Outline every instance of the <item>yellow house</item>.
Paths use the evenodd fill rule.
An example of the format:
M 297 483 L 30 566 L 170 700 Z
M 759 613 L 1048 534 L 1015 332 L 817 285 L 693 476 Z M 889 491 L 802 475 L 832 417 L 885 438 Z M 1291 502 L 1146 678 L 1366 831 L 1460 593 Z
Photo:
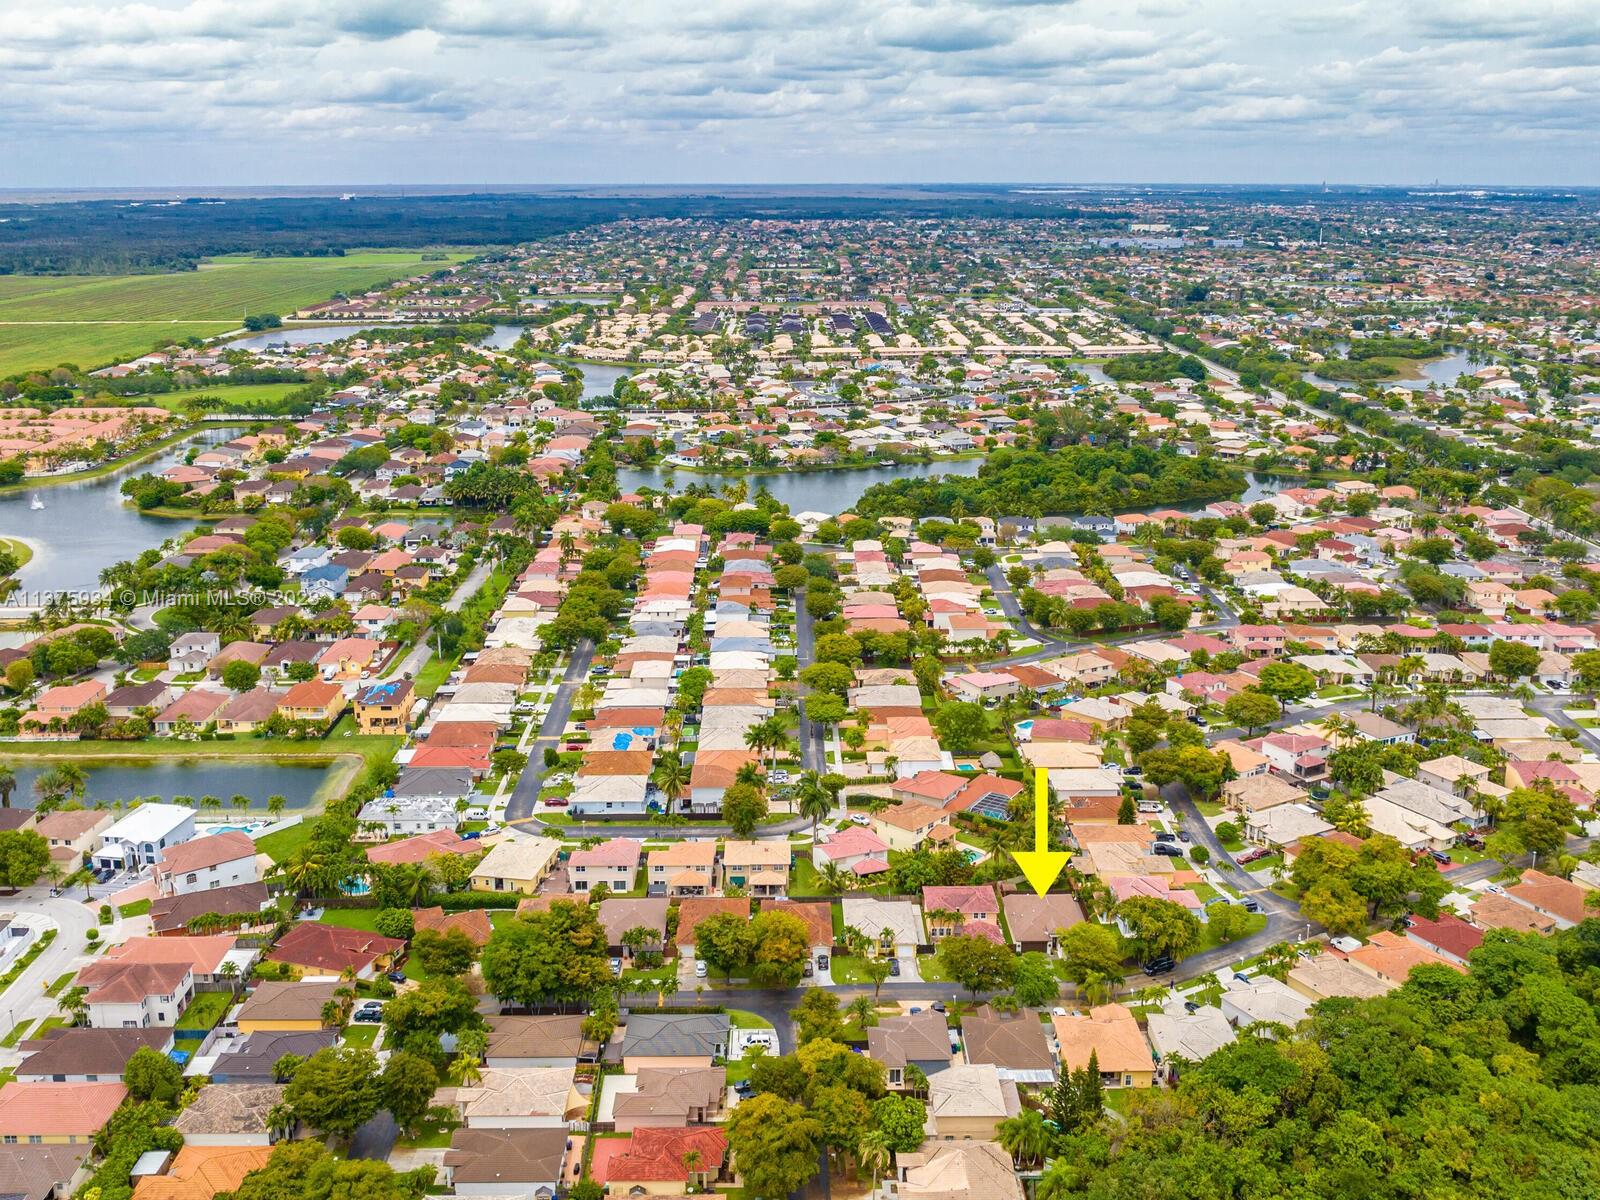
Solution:
M 558 858 L 560 842 L 543 836 L 500 841 L 476 867 L 471 878 L 471 888 L 483 891 L 533 893 L 549 874 Z
M 950 815 L 945 811 L 919 802 L 903 802 L 874 816 L 871 821 L 871 830 L 893 851 L 913 850 L 928 839 L 941 840 L 950 836 Z
M 323 1009 L 340 985 L 336 983 L 262 982 L 244 1000 L 237 1013 L 237 1025 L 241 1033 L 321 1030 L 324 1026 Z
M 279 702 L 279 711 L 290 721 L 305 721 L 321 726 L 330 726 L 346 706 L 346 698 L 340 685 L 314 678 L 292 686 Z
M 410 709 L 413 702 L 414 686 L 411 681 L 402 679 L 375 683 L 358 693 L 355 702 L 355 716 L 361 734 L 403 734 L 408 726 Z
M 1112 1088 L 1149 1088 L 1155 1083 L 1155 1064 L 1150 1046 L 1132 1013 L 1121 1004 L 1109 1004 L 1092 1008 L 1087 1015 L 1052 1017 L 1064 1071 L 1086 1068 L 1092 1052 L 1096 1058 L 1103 1085 Z
M 10 1082 L 0 1088 L 0 1145 L 88 1145 L 127 1096 L 127 1090 L 121 1082 Z

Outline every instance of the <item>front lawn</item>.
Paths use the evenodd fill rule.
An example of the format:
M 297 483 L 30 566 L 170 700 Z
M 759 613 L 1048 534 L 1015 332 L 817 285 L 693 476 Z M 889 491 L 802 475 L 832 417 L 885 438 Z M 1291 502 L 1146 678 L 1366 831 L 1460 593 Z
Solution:
M 1266 927 L 1268 919 L 1266 913 L 1247 913 L 1248 924 L 1244 933 L 1235 939 L 1235 943 L 1254 935 Z M 1209 923 L 1201 926 L 1202 934 L 1201 941 L 1194 951 L 1197 953 L 1213 949 L 1226 944 L 1216 937 Z
M 121 918 L 132 918 L 149 914 L 152 902 L 149 898 L 140 900 L 128 905 L 119 906 L 118 911 Z
M 179 1030 L 210 1030 L 224 1017 L 235 1001 L 231 992 L 198 992 L 179 1018 L 175 1027 Z
M 369 1049 L 374 1045 L 380 1025 L 376 1023 L 351 1023 L 343 1030 L 342 1037 L 346 1044 Z
M 730 1018 L 731 1027 L 745 1029 L 773 1029 L 772 1023 L 758 1014 L 747 1010 L 729 1009 L 725 1013 Z

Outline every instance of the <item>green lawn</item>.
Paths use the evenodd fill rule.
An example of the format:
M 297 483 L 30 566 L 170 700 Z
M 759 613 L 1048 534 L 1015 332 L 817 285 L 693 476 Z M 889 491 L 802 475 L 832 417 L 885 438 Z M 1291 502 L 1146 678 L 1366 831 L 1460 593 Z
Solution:
M 365 291 L 394 280 L 445 265 L 440 261 L 423 261 L 424 250 L 387 251 L 355 251 L 339 257 L 281 257 L 225 256 L 205 261 L 198 270 L 169 273 L 101 276 L 3 276 L 0 284 L 0 376 L 70 362 L 86 369 L 145 352 L 166 339 L 217 335 L 240 327 L 244 311 L 287 314 L 342 292 Z M 467 255 L 452 252 L 448 261 L 459 261 Z
M 30 1018 L 17 1023 L 0 1041 L 0 1046 L 9 1049 L 15 1047 L 23 1038 L 33 1022 Z
M 312 837 L 315 823 L 309 820 L 303 820 L 298 824 L 258 839 L 256 844 L 259 851 L 268 855 L 276 865 L 291 859 Z
M 459 662 L 459 655 L 443 658 L 433 654 L 418 672 L 414 682 L 415 691 L 418 696 L 427 697 L 433 696 Z
M 758 1014 L 746 1010 L 730 1009 L 726 1011 L 732 1027 L 746 1029 L 769 1029 L 773 1027 L 770 1022 Z
M 380 1027 L 378 1023 L 353 1023 L 345 1027 L 342 1033 L 343 1040 L 350 1045 L 369 1049 L 373 1046 Z
M 118 911 L 121 918 L 131 918 L 145 915 L 149 913 L 152 902 L 149 898 L 140 900 L 128 905 L 119 906 Z
M 233 1005 L 234 997 L 230 992 L 198 992 L 179 1018 L 175 1027 L 179 1030 L 209 1030 L 217 1024 Z
M 1248 913 L 1249 922 L 1244 933 L 1234 941 L 1241 941 L 1259 932 L 1266 927 L 1268 918 L 1265 913 Z M 1202 939 L 1196 950 L 1196 953 L 1216 948 L 1224 944 L 1216 937 L 1209 923 L 1201 926 Z
M 324 910 L 318 922 L 369 932 L 377 932 L 375 923 L 380 910 L 375 908 L 330 908 Z

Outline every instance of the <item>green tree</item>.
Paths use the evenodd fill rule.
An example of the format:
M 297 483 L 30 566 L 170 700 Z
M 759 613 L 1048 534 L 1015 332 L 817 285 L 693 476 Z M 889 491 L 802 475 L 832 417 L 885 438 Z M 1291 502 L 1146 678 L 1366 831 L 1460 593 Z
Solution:
M 926 1107 L 923 1101 L 903 1094 L 890 1094 L 877 1099 L 872 1106 L 873 1123 L 883 1134 L 891 1151 L 897 1154 L 914 1152 L 925 1141 Z
M 609 967 L 608 938 L 593 906 L 557 900 L 547 912 L 523 914 L 495 929 L 481 956 L 481 971 L 487 988 L 503 1001 L 528 1006 L 553 1003 L 574 1003 L 592 998 L 610 988 L 614 980 Z
M 236 692 L 246 692 L 256 687 L 260 680 L 260 667 L 256 664 L 239 658 L 226 664 L 223 669 L 222 680 L 225 686 Z
M 844 1029 L 839 998 L 835 993 L 816 987 L 807 988 L 798 1005 L 789 1013 L 795 1024 L 797 1040 L 802 1044 L 817 1040 L 842 1040 Z
M 297 1119 L 326 1135 L 346 1140 L 379 1110 L 383 1102 L 382 1090 L 377 1079 L 377 1059 L 370 1050 L 354 1047 L 328 1047 L 313 1054 L 301 1065 L 286 1088 L 285 1101 Z
M 1013 995 L 1019 1005 L 1026 1007 L 1046 1007 L 1054 1004 L 1059 996 L 1060 982 L 1052 962 L 1046 955 L 1038 952 L 1028 952 L 1019 956 L 1016 960 L 1011 982 Z
M 1489 665 L 1492 672 L 1502 678 L 1513 679 L 1531 676 L 1537 671 L 1541 660 L 1541 653 L 1537 647 L 1501 639 L 1492 643 L 1489 649 Z
M 1250 933 L 1254 924 L 1252 916 L 1243 906 L 1229 903 L 1211 904 L 1207 910 L 1207 923 L 1213 935 L 1222 943 L 1230 943 Z
M 1279 714 L 1280 708 L 1272 696 L 1260 692 L 1244 691 L 1229 698 L 1223 705 L 1224 714 L 1231 723 L 1245 729 L 1248 735 L 1253 735 L 1254 731 L 1271 723 Z
M 1143 961 L 1160 957 L 1182 958 L 1196 948 L 1201 938 L 1200 923 L 1194 915 L 1177 903 L 1148 896 L 1134 896 L 1116 905 L 1115 914 L 1129 931 L 1129 943 L 1135 955 Z
M 941 967 L 949 977 L 968 989 L 975 996 L 981 992 L 998 990 L 1010 985 L 1015 974 L 1017 957 L 1009 947 L 1000 945 L 980 936 L 956 936 L 943 939 L 937 951 Z
M 460 928 L 451 928 L 441 932 L 430 928 L 418 931 L 412 942 L 411 953 L 428 976 L 460 976 L 466 974 L 477 959 L 478 947 L 472 939 Z
M 750 783 L 735 783 L 724 791 L 722 802 L 722 816 L 736 837 L 748 838 L 768 814 L 768 804 L 765 796 L 759 788 Z
M 1066 976 L 1080 986 L 1094 976 L 1122 978 L 1122 963 L 1126 956 L 1117 933 L 1109 926 L 1087 921 L 1072 925 L 1059 935 L 1058 942 Z
M 1262 691 L 1278 700 L 1281 708 L 1289 703 L 1307 698 L 1316 690 L 1316 677 L 1305 667 L 1295 663 L 1275 662 L 1263 667 L 1258 675 L 1258 685 Z
M 12 891 L 32 885 L 46 871 L 50 861 L 48 840 L 31 830 L 10 829 L 0 832 L 0 885 Z
M 123 1081 L 132 1099 L 143 1101 L 152 1100 L 164 1103 L 171 1103 L 183 1090 L 182 1069 L 171 1058 L 148 1046 L 141 1046 L 128 1060 L 124 1070 Z
M 933 723 L 942 743 L 958 753 L 972 752 L 979 748 L 986 739 L 988 731 L 988 716 L 982 705 L 974 702 L 951 701 L 941 705 L 935 714 Z
M 758 1094 L 734 1107 L 726 1124 L 729 1151 L 746 1188 L 753 1196 L 782 1198 L 802 1187 L 817 1173 L 824 1128 L 805 1108 L 770 1093 Z
M 435 1180 L 435 1169 L 429 1165 L 406 1172 L 396 1172 L 385 1163 L 368 1160 L 335 1158 L 319 1140 L 282 1141 L 274 1148 L 266 1166 L 248 1174 L 234 1191 L 216 1193 L 223 1200 L 281 1200 L 288 1196 L 300 1200 L 421 1200 Z M 108 1192 L 105 1200 L 115 1200 Z
M 413 1135 L 429 1109 L 440 1080 L 432 1064 L 426 1058 L 401 1050 L 392 1053 L 384 1067 L 380 1080 L 383 1105 L 390 1111 L 398 1125 Z

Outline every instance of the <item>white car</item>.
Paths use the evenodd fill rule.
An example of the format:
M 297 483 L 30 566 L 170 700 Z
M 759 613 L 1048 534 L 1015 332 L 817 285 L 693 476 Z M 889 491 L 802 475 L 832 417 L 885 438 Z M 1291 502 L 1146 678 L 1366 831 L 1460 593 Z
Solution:
M 695 965 L 695 978 L 706 978 L 708 974 L 708 970 L 707 963 L 703 960 L 696 960 Z
M 853 813 L 849 815 L 849 820 L 853 823 L 862 826 L 870 825 L 871 819 L 869 815 L 862 813 Z

